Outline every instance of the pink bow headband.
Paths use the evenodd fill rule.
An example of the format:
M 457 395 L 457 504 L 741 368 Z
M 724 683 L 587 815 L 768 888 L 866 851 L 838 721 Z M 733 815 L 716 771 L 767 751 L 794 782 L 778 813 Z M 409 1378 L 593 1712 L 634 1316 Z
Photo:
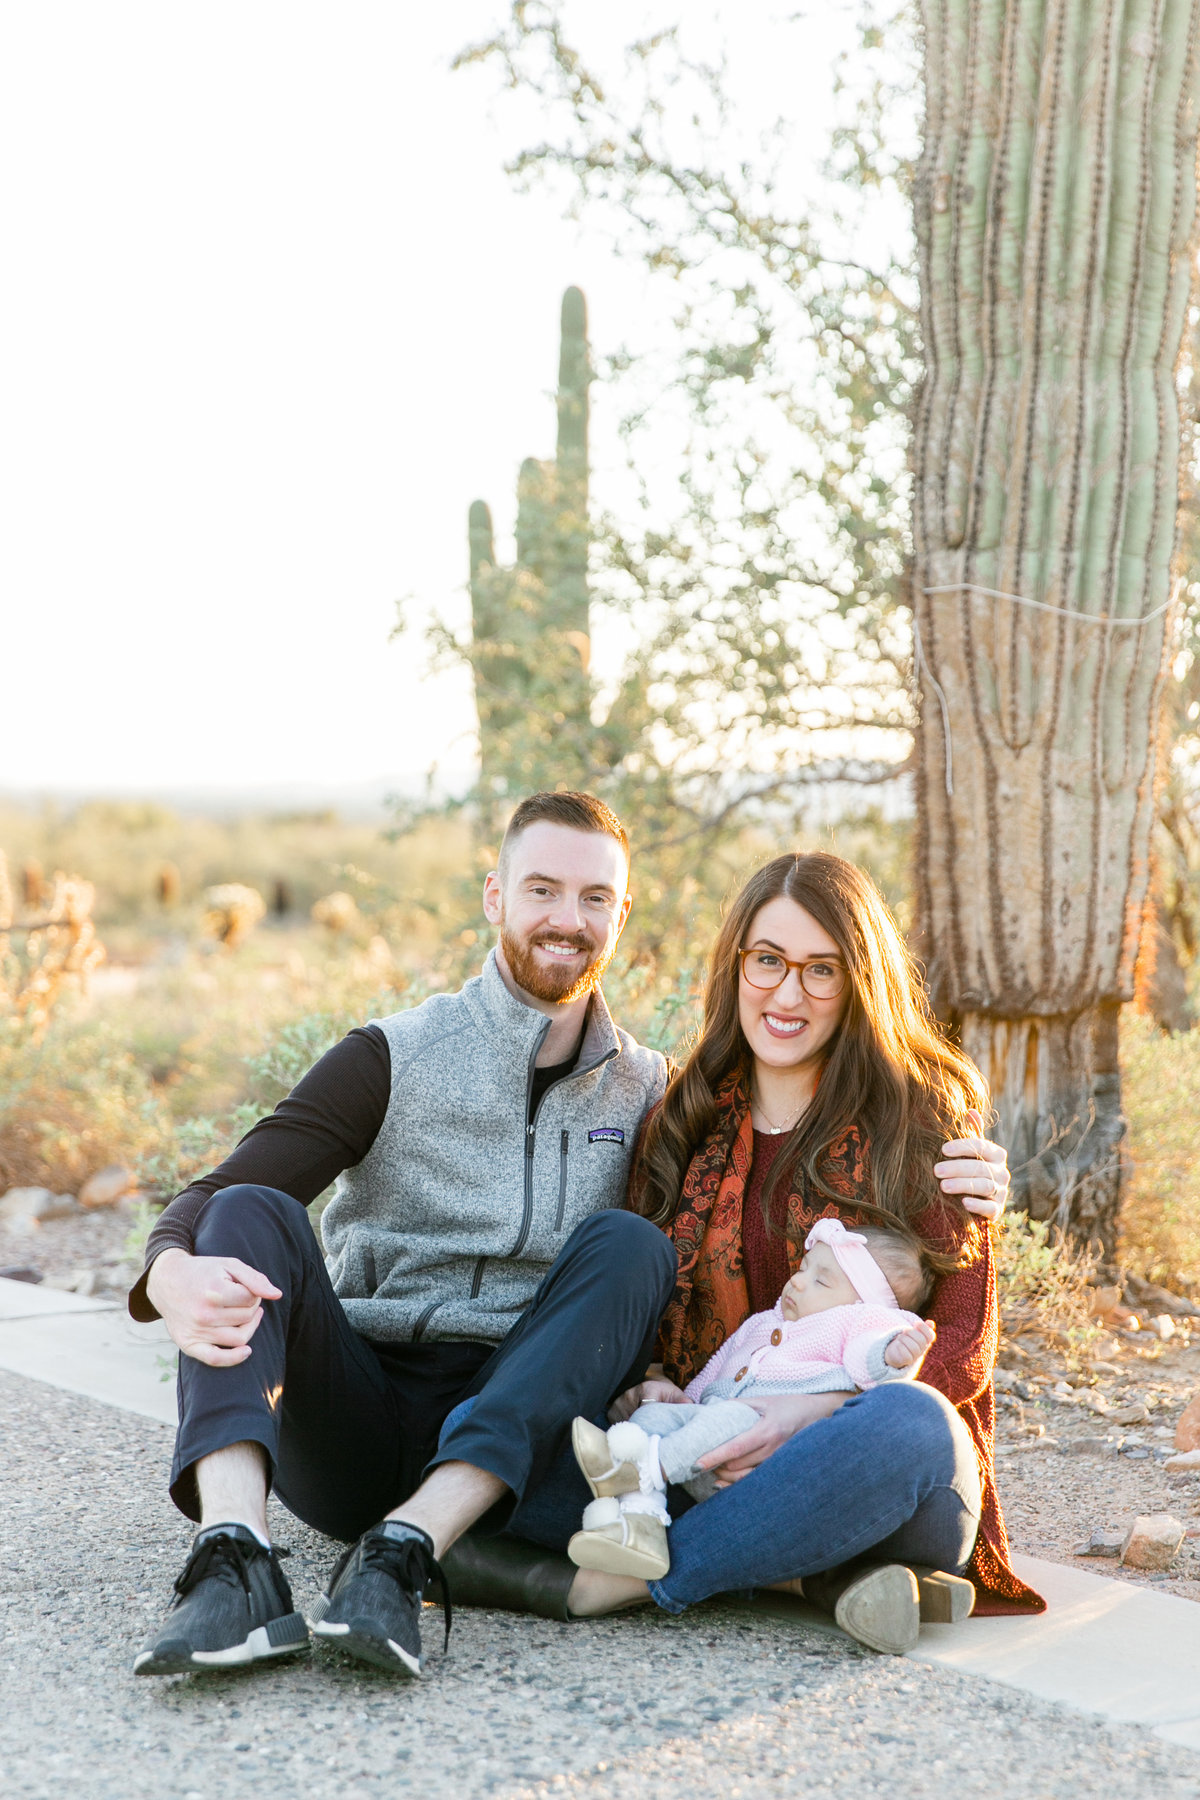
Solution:
M 899 1308 L 898 1300 L 884 1273 L 869 1251 L 866 1238 L 859 1233 L 848 1232 L 839 1219 L 823 1218 L 815 1224 L 805 1241 L 806 1252 L 822 1242 L 831 1249 L 840 1267 L 854 1288 L 861 1301 L 894 1310 Z

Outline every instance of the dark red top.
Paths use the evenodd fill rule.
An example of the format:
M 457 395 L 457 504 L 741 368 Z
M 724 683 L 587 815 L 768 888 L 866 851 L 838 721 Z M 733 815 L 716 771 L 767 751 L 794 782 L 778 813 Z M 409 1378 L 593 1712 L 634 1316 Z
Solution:
M 742 1252 L 751 1314 L 772 1309 L 791 1273 L 787 1235 L 788 1193 L 786 1187 L 779 1188 L 772 1197 L 771 1230 L 767 1228 L 762 1203 L 764 1189 L 779 1152 L 786 1141 L 786 1135 L 760 1132 L 756 1129 L 754 1133 L 753 1155 L 745 1192 L 742 1221 Z

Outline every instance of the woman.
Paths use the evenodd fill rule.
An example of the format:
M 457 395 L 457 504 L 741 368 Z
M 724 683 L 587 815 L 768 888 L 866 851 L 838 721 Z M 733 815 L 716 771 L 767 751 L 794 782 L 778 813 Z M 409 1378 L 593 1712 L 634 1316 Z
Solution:
M 644 1400 L 673 1397 L 747 1316 L 773 1305 L 817 1217 L 889 1225 L 917 1241 L 939 1277 L 929 1314 L 938 1331 L 916 1384 L 891 1384 L 856 1395 L 779 1395 L 753 1402 L 762 1423 L 712 1456 L 720 1492 L 678 1517 L 671 1531 L 671 1570 L 657 1583 L 581 1569 L 570 1592 L 571 1613 L 591 1615 L 651 1599 L 671 1613 L 721 1591 L 798 1583 L 820 1605 L 858 1597 L 840 1618 L 860 1621 L 863 1640 L 887 1648 L 916 1637 L 917 1589 L 899 1564 L 970 1573 L 979 1612 L 1041 1610 L 1043 1603 L 1012 1571 L 993 1478 L 993 1369 L 998 1320 L 989 1228 L 979 1221 L 1000 1211 L 980 1133 L 987 1092 L 976 1068 L 939 1032 L 898 929 L 869 878 L 835 855 L 778 857 L 753 876 L 730 909 L 713 952 L 701 1036 L 642 1133 L 630 1203 L 670 1234 L 679 1253 L 679 1283 L 661 1331 L 662 1367 L 620 1399 L 611 1416 L 624 1417 Z M 937 1163 L 944 1149 L 965 1163 Z

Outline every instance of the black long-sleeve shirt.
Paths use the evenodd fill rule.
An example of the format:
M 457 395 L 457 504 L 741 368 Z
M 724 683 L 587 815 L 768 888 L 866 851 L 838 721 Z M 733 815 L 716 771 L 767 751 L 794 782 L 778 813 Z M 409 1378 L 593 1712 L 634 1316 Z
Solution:
M 196 1179 L 177 1195 L 157 1220 L 148 1240 L 144 1269 L 128 1300 L 134 1318 L 157 1317 L 144 1289 L 149 1268 L 161 1251 L 176 1247 L 192 1253 L 196 1222 L 210 1196 L 238 1183 L 265 1186 L 280 1190 L 308 1206 L 342 1171 L 359 1163 L 371 1148 L 386 1116 L 391 1094 L 391 1060 L 387 1037 L 376 1025 L 355 1028 L 321 1057 L 272 1113 L 259 1120 L 215 1169 Z M 562 1063 L 535 1069 L 530 1101 L 531 1116 L 550 1087 L 574 1070 L 583 1036 L 571 1057 Z

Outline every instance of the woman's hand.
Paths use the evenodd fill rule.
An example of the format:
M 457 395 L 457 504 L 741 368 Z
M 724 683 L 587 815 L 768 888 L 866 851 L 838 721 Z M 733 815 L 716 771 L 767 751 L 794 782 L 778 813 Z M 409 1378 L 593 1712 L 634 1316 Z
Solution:
M 959 1196 L 965 1209 L 990 1222 L 998 1221 L 1005 1210 L 1010 1180 L 1006 1152 L 1003 1147 L 982 1136 L 983 1122 L 979 1113 L 971 1109 L 967 1115 L 968 1122 L 978 1135 L 945 1143 L 942 1152 L 949 1160 L 937 1163 L 933 1169 L 945 1194 Z
M 628 1419 L 640 1405 L 651 1402 L 664 1402 L 674 1404 L 686 1402 L 686 1395 L 682 1389 L 663 1376 L 652 1376 L 626 1391 L 608 1408 L 608 1417 L 614 1424 Z
M 799 1431 L 818 1420 L 829 1416 L 852 1396 L 846 1391 L 812 1395 L 798 1394 L 749 1399 L 745 1402 L 761 1415 L 761 1423 L 698 1461 L 696 1467 L 713 1471 L 718 1488 L 724 1488 L 741 1479 Z

